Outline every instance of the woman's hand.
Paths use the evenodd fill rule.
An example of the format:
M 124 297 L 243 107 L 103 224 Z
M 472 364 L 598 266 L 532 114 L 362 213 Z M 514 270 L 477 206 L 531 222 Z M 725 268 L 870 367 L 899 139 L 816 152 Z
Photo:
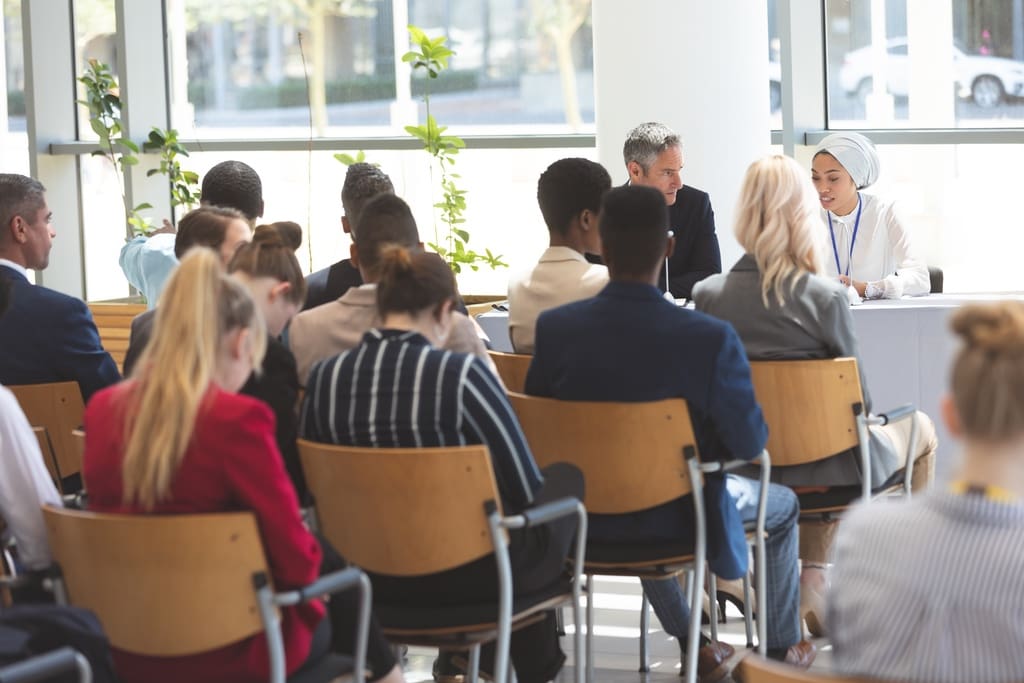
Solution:
M 839 280 L 845 285 L 854 287 L 860 297 L 864 298 L 866 289 L 867 283 L 863 281 L 857 281 L 845 275 L 839 275 Z

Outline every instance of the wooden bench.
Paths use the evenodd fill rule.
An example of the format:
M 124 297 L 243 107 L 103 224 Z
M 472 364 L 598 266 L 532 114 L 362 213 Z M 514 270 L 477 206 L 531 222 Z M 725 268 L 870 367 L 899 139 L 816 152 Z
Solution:
M 142 304 L 120 303 L 89 303 L 89 307 L 92 313 L 103 347 L 113 358 L 119 369 L 123 371 L 123 364 L 129 342 L 131 322 L 138 315 L 146 310 L 146 306 Z

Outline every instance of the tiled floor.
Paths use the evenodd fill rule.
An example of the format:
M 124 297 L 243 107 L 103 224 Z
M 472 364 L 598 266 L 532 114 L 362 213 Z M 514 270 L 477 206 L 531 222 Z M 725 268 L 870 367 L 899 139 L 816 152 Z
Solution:
M 679 648 L 674 639 L 666 635 L 652 612 L 648 637 L 650 674 L 638 673 L 639 657 L 639 615 L 641 603 L 640 585 L 636 579 L 616 577 L 597 577 L 595 583 L 595 680 L 601 683 L 666 683 L 679 680 L 680 659 Z M 727 611 L 727 623 L 719 625 L 719 639 L 732 644 L 736 650 L 733 665 L 747 653 L 742 615 L 730 605 Z M 410 648 L 405 677 L 411 683 L 430 681 L 434 651 L 422 648 Z M 824 670 L 829 668 L 830 653 L 827 641 L 821 638 L 816 643 L 819 655 L 812 668 Z M 565 666 L 558 679 L 558 683 L 569 683 L 575 679 L 573 666 Z M 563 648 L 572 662 L 573 640 L 571 634 L 563 639 Z

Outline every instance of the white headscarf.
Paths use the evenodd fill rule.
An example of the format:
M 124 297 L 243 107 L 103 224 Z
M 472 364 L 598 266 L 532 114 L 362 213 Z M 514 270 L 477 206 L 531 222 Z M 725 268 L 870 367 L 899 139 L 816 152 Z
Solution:
M 836 158 L 851 176 L 858 190 L 863 189 L 873 184 L 878 178 L 880 167 L 879 159 L 873 143 L 863 135 L 854 132 L 832 133 L 824 138 L 817 146 L 815 153 L 826 152 Z

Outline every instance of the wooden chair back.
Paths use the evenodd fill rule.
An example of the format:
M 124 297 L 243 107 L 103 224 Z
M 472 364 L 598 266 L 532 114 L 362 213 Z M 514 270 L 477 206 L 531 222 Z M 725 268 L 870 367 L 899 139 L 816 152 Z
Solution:
M 72 432 L 81 427 L 84 413 L 84 404 L 78 384 L 74 382 L 57 382 L 31 385 L 17 385 L 8 387 L 15 396 L 30 425 L 45 429 L 57 468 L 57 481 L 80 472 L 82 464 L 78 445 Z M 48 449 L 43 449 L 44 457 Z
M 481 445 L 443 448 L 363 448 L 325 444 L 299 439 L 298 446 L 306 479 L 314 498 L 321 531 L 347 560 L 369 572 L 400 576 L 412 576 L 440 572 L 469 562 L 494 552 L 484 508 L 485 501 L 500 502 L 487 448 Z
M 130 337 L 131 321 L 138 315 L 148 309 L 145 304 L 115 303 L 89 303 L 89 307 L 98 330 L 102 346 L 111 356 L 123 373 L 123 365 Z
M 532 355 L 510 353 L 488 350 L 489 355 L 493 361 L 502 380 L 508 391 L 522 393 L 525 387 L 526 376 L 532 359 Z
M 51 478 L 59 490 L 61 490 L 61 480 L 58 471 L 54 450 L 50 439 L 48 430 L 42 427 L 32 427 L 32 430 L 37 440 L 44 464 Z
M 859 440 L 856 419 L 853 406 L 863 402 L 856 358 L 839 358 L 835 359 L 780 361 L 755 361 L 750 363 L 755 394 L 769 429 L 768 450 L 771 454 L 773 467 L 796 465 L 813 462 L 858 446 Z
M 753 653 L 740 660 L 734 677 L 747 683 L 879 683 L 877 680 L 836 676 L 825 672 L 810 670 L 806 671 L 778 662 L 771 661 Z
M 43 511 L 51 552 L 61 568 L 70 603 L 95 611 L 114 647 L 139 655 L 168 657 L 188 655 L 221 647 L 264 631 L 252 578 L 254 573 L 268 571 L 254 515 L 250 512 L 177 515 L 109 514 L 83 512 L 44 506 Z
M 585 502 L 588 512 L 595 514 L 619 514 L 650 508 L 684 496 L 692 491 L 684 452 L 685 447 L 696 448 L 692 425 L 685 400 L 677 399 L 638 403 L 563 401 L 512 393 L 510 398 L 535 459 L 541 467 L 557 462 L 568 462 L 577 466 L 583 473 L 586 484 Z

